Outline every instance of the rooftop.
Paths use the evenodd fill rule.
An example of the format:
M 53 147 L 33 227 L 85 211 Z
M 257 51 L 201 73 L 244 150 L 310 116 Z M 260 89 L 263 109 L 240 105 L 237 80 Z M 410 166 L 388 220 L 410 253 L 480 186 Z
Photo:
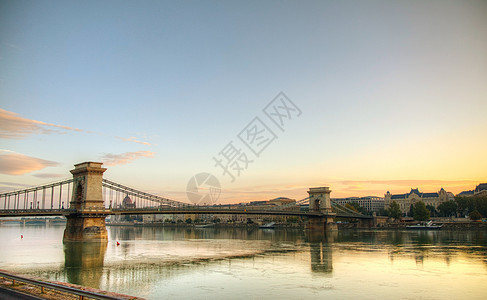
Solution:
M 483 190 L 487 190 L 487 183 L 482 183 L 480 184 L 476 187 L 475 192 L 476 193 L 483 191 Z

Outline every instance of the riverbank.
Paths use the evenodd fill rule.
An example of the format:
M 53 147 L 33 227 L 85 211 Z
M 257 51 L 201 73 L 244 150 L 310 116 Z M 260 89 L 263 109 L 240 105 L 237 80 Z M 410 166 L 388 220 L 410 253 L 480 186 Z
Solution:
M 191 223 L 189 224 L 184 222 L 178 223 L 173 223 L 165 222 L 167 223 L 160 222 L 156 222 L 144 223 L 140 222 L 136 223 L 125 222 L 117 223 L 111 222 L 106 224 L 108 226 L 118 226 L 123 227 L 127 226 L 138 227 L 157 227 L 180 228 L 193 228 L 197 229 L 214 228 L 259 228 L 260 224 L 254 223 L 250 224 L 246 223 L 210 223 L 212 224 L 204 223 Z M 289 228 L 296 229 L 305 228 L 305 224 L 293 223 L 289 224 L 276 224 L 275 227 L 282 228 Z
M 259 224 L 233 223 L 217 223 L 207 226 L 208 224 L 167 223 L 160 222 L 144 223 L 132 223 L 126 222 L 124 223 L 107 223 L 107 226 L 122 227 L 158 227 L 177 228 L 200 229 L 202 230 L 215 228 L 222 229 L 234 228 L 261 229 Z M 359 222 L 337 222 L 338 229 L 369 229 L 371 228 L 385 230 L 403 230 L 409 225 L 417 224 L 419 222 L 412 220 L 404 222 L 388 222 L 372 227 L 364 225 Z M 434 221 L 434 224 L 443 225 L 442 230 L 487 230 L 487 222 L 472 221 L 466 220 L 460 221 Z M 274 224 L 275 229 L 306 230 L 306 223 L 292 223 L 290 224 Z M 263 229 L 266 230 L 273 230 L 271 229 Z
M 466 222 L 438 221 L 439 222 L 434 221 L 434 224 L 438 225 L 442 225 L 441 230 L 448 230 L 469 231 L 467 230 L 480 231 L 487 230 L 487 222 L 480 222 L 470 221 Z M 422 222 L 415 221 L 413 222 L 390 222 L 374 227 L 366 227 L 362 226 L 358 223 L 338 223 L 338 228 L 347 229 L 364 229 L 371 228 L 383 230 L 405 230 L 407 226 L 417 224 Z

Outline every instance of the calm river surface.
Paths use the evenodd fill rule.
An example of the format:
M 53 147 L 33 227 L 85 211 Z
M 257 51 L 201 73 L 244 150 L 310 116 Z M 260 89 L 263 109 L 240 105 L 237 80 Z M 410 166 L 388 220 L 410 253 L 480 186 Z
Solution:
M 20 273 L 42 277 L 47 279 L 68 282 L 151 299 L 364 299 L 485 299 L 487 292 L 487 231 L 439 231 L 435 232 L 407 231 L 372 231 L 342 230 L 317 240 L 308 238 L 302 230 L 223 229 L 209 228 L 201 229 L 137 227 L 109 227 L 109 245 L 79 243 L 62 245 L 63 226 L 52 226 L 0 225 L 0 268 Z

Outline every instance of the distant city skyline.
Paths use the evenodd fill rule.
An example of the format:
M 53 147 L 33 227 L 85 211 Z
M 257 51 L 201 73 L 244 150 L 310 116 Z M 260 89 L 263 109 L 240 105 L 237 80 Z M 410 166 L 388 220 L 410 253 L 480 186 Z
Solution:
M 130 1 L 40 2 L 1 1 L 0 9 L 0 190 L 5 191 L 69 178 L 74 164 L 86 161 L 100 161 L 108 168 L 105 178 L 186 203 L 187 183 L 198 173 L 206 172 L 216 176 L 221 186 L 220 203 L 265 200 L 282 196 L 301 200 L 309 187 L 330 186 L 333 197 L 364 196 L 384 196 L 385 192 L 404 193 L 415 187 L 425 192 L 436 192 L 441 188 L 456 194 L 486 181 L 487 118 L 487 1 L 441 1 L 405 1 L 247 1 L 243 2 L 183 1 L 134 2 Z M 282 91 L 294 105 L 296 114 L 282 127 L 271 120 L 265 109 Z M 222 151 L 230 150 L 229 145 L 236 149 L 242 171 L 232 179 L 217 163 Z M 243 136 L 263 126 L 268 126 L 268 135 L 251 140 L 259 149 L 250 150 Z

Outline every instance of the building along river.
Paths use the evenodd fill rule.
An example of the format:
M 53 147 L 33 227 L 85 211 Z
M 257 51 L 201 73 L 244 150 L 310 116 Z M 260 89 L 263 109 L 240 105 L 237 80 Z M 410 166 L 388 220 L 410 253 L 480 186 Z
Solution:
M 338 299 L 484 299 L 487 292 L 487 231 L 405 231 L 342 230 L 331 233 L 322 239 L 310 240 L 303 230 L 222 228 L 128 227 L 109 226 L 109 244 L 85 243 L 62 243 L 64 225 L 35 225 L 3 224 L 0 228 L 0 268 L 26 275 L 87 286 L 115 292 L 153 299 Z

